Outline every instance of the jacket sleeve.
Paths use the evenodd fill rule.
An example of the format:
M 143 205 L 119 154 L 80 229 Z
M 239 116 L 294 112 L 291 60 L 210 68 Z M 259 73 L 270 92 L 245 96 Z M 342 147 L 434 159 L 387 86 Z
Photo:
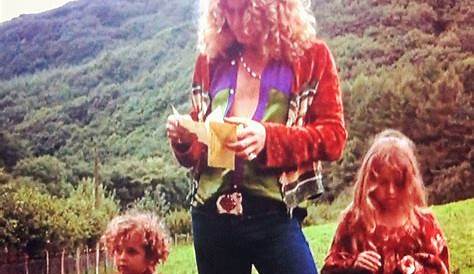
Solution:
M 198 112 L 201 107 L 200 102 L 196 102 L 196 99 L 200 99 L 203 91 L 208 89 L 209 78 L 207 57 L 204 55 L 199 55 L 196 62 L 192 82 L 191 96 L 192 102 L 192 107 L 190 113 L 191 118 L 196 121 L 198 120 Z M 179 144 L 171 143 L 171 147 L 176 158 L 181 166 L 189 168 L 195 167 L 198 163 L 205 147 L 206 146 L 199 142 L 196 137 L 191 144 Z
M 312 48 L 310 62 L 305 63 L 299 72 L 304 71 L 309 71 L 310 77 L 315 78 L 318 82 L 315 96 L 306 116 L 306 122 L 304 126 L 295 126 L 289 127 L 283 124 L 271 123 L 263 123 L 266 130 L 266 139 L 265 148 L 261 157 L 264 166 L 271 168 L 292 168 L 303 163 L 319 160 L 331 161 L 336 160 L 341 157 L 347 136 L 344 123 L 342 102 L 340 86 L 336 68 L 334 60 L 326 44 L 320 43 Z
M 423 243 L 422 251 L 414 254 L 413 256 L 416 262 L 415 273 L 418 274 L 449 274 L 449 253 L 447 243 L 442 231 L 435 217 L 432 213 L 430 213 L 425 215 L 425 220 L 427 224 L 422 227 L 421 235 L 425 236 Z
M 356 269 L 353 268 L 355 261 L 357 257 L 358 253 L 355 249 L 355 240 L 348 226 L 347 218 L 344 218 L 339 225 L 334 236 L 329 252 L 325 259 L 323 267 L 321 271 L 322 274 L 349 273 L 357 273 Z

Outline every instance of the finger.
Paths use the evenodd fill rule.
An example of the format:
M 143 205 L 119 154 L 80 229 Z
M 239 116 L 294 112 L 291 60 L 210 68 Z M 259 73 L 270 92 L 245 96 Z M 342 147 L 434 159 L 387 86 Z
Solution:
M 244 127 L 248 126 L 251 120 L 247 119 L 249 118 L 239 117 L 234 116 L 232 117 L 224 117 L 224 121 L 228 123 L 239 125 L 243 125 Z
M 376 258 L 380 260 L 381 259 L 381 255 L 378 253 L 374 251 L 368 251 L 364 252 L 364 253 Z
M 379 270 L 376 267 L 366 262 L 360 262 L 360 267 L 366 270 L 368 270 L 372 272 L 376 272 Z
M 232 150 L 238 153 L 241 152 L 251 146 L 255 145 L 257 142 L 257 138 L 253 137 L 254 138 L 247 138 L 237 141 L 228 143 L 226 146 L 227 147 Z
M 355 264 L 354 265 L 357 269 L 366 270 L 374 272 L 377 271 L 377 270 L 372 267 L 365 262 L 361 260 L 357 260 Z
M 381 266 L 381 257 L 378 253 L 372 252 L 366 252 L 363 257 L 371 262 L 376 265 Z
M 241 140 L 243 141 L 239 141 L 228 143 L 226 145 L 227 148 L 237 153 L 239 153 L 241 152 L 247 147 L 245 143 L 245 140 Z
M 379 267 L 377 264 L 375 264 L 363 257 L 361 257 L 359 261 L 363 265 L 368 269 L 373 271 L 377 271 Z
M 173 115 L 169 115 L 167 119 L 167 122 L 170 123 L 176 124 L 179 119 L 179 116 Z
M 236 153 L 237 156 L 244 159 L 251 160 L 249 159 L 254 157 L 249 157 L 253 154 L 255 154 L 254 158 L 256 155 L 256 146 L 251 146 L 241 151 Z
M 169 131 L 176 131 L 178 128 L 178 126 L 176 122 L 168 122 L 166 125 L 166 129 Z
M 253 128 L 250 126 L 246 127 L 245 127 L 237 131 L 237 139 L 240 140 L 248 137 L 253 136 L 255 135 L 254 128 Z

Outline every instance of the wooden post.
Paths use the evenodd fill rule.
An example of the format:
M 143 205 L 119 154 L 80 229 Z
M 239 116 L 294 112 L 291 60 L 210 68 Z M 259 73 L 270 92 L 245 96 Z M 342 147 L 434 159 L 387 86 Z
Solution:
M 28 261 L 29 263 L 29 257 L 26 253 L 24 257 L 24 261 L 25 273 L 28 274 L 29 274 Z
M 80 267 L 80 249 L 78 246 L 76 249 L 76 274 L 81 274 Z
M 89 272 L 90 265 L 89 262 L 89 249 L 87 245 L 86 247 L 86 268 L 85 270 L 86 274 L 90 273 Z
M 100 258 L 100 246 L 99 241 L 96 245 L 96 259 L 95 270 L 95 274 L 99 274 L 99 270 Z
M 97 208 L 99 207 L 100 203 L 99 195 L 100 177 L 100 168 L 99 163 L 100 165 L 99 157 L 97 151 L 97 147 L 94 147 L 94 193 L 94 207 Z
M 107 246 L 104 246 L 105 259 L 104 262 L 105 273 L 107 273 L 108 263 L 108 257 Z
M 49 253 L 47 249 L 45 250 L 46 256 L 46 274 L 49 274 L 49 270 L 50 266 L 49 267 L 50 263 L 49 258 Z
M 65 256 L 65 250 L 63 247 L 61 254 L 61 274 L 65 274 L 64 258 Z

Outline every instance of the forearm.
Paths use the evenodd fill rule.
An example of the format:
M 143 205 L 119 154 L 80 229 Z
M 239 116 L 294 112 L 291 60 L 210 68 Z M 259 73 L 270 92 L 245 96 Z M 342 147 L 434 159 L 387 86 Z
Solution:
M 328 161 L 333 161 L 340 158 L 346 141 L 346 132 L 341 121 L 336 119 L 303 126 L 288 127 L 282 124 L 268 123 L 264 124 L 266 131 L 266 143 L 265 148 L 266 166 L 273 168 L 290 168 L 306 162 L 321 160 Z
M 333 161 L 340 158 L 347 138 L 344 121 L 341 91 L 336 66 L 327 46 L 318 46 L 313 56 L 314 64 L 304 66 L 314 68 L 310 73 L 315 80 L 313 84 L 316 91 L 312 98 L 308 95 L 300 94 L 301 97 L 296 99 L 296 125 L 291 127 L 281 124 L 265 123 L 266 135 L 265 152 L 264 156 L 266 166 L 272 168 L 292 168 L 303 163 L 313 162 L 318 160 Z

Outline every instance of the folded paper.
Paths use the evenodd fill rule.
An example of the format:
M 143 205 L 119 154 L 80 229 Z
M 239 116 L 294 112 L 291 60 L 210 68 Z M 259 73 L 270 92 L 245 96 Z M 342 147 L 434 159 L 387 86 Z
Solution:
M 196 134 L 198 141 L 208 146 L 208 166 L 233 170 L 235 169 L 235 152 L 226 148 L 224 143 L 237 140 L 237 125 L 223 122 L 224 113 L 221 107 L 219 107 L 209 114 L 205 122 L 199 122 L 192 120 L 190 116 L 180 115 L 172 105 L 173 113 L 179 118 L 179 124 L 188 130 L 192 133 Z

